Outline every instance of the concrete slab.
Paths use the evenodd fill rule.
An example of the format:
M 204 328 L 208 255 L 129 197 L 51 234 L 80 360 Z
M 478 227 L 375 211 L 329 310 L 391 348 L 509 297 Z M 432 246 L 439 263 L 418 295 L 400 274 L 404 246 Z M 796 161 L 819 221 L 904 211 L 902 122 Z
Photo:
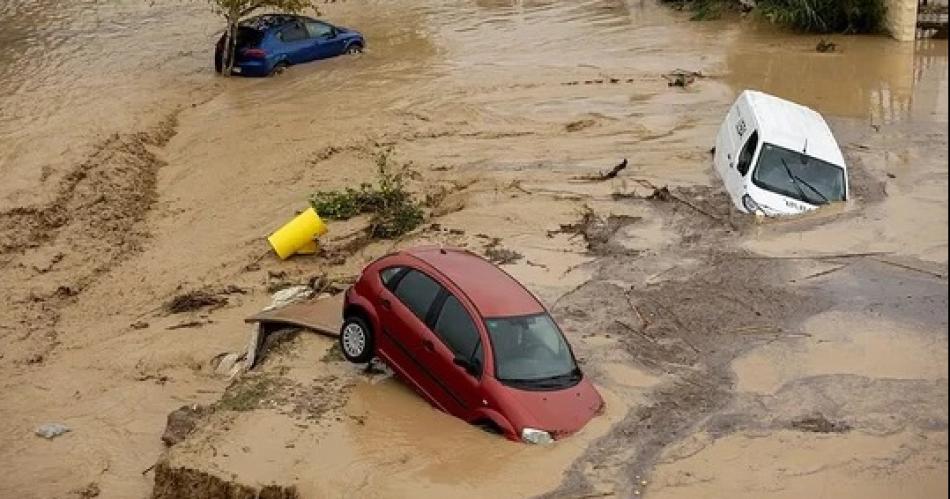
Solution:
M 337 337 L 342 325 L 342 314 L 343 294 L 330 297 L 318 298 L 292 304 L 278 309 L 263 311 L 244 320 L 248 323 L 259 323 L 262 330 L 271 330 L 276 326 L 295 326 L 305 328 L 326 336 Z

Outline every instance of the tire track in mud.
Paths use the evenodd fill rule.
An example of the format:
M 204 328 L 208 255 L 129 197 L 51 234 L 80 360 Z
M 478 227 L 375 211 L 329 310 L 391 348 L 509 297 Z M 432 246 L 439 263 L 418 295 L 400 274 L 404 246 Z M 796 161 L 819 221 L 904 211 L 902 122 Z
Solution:
M 57 187 L 53 200 L 44 206 L 27 208 L 19 207 L 0 213 L 0 266 L 7 282 L 27 283 L 23 286 L 0 288 L 0 300 L 11 305 L 0 317 L 0 338 L 5 340 L 14 335 L 17 341 L 9 345 L 22 362 L 39 363 L 57 344 L 60 310 L 69 304 L 100 275 L 139 250 L 150 233 L 140 224 L 157 200 L 157 172 L 165 164 L 156 151 L 166 145 L 177 132 L 179 110 L 175 110 L 147 131 L 124 134 L 115 133 L 98 144 L 90 155 L 66 174 Z
M 647 477 L 664 450 L 697 430 L 706 420 L 730 406 L 735 401 L 735 377 L 730 367 L 733 360 L 763 343 L 797 335 L 786 325 L 826 309 L 830 302 L 771 284 L 782 282 L 783 267 L 774 262 L 750 259 L 728 249 L 736 233 L 728 223 L 698 216 L 690 207 L 668 200 L 651 201 L 663 217 L 670 217 L 680 229 L 683 243 L 676 261 L 698 260 L 698 266 L 672 267 L 660 284 L 642 285 L 643 277 L 663 267 L 654 257 L 606 253 L 589 265 L 593 279 L 559 299 L 552 312 L 568 327 L 585 335 L 616 339 L 616 348 L 623 348 L 637 366 L 668 377 L 647 395 L 649 402 L 633 410 L 605 436 L 594 442 L 585 454 L 568 469 L 559 488 L 540 497 L 544 498 L 617 496 L 621 497 L 639 494 L 641 477 Z M 694 200 L 713 214 L 724 212 L 723 221 L 731 210 L 728 200 L 702 189 L 676 189 L 677 195 Z M 589 354 L 588 363 L 605 354 L 594 348 Z

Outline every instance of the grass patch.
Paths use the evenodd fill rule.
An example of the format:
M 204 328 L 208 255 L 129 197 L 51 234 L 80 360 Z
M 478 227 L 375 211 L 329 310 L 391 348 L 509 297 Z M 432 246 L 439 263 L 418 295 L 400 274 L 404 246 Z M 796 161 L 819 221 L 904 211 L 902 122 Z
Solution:
M 282 389 L 286 383 L 279 379 L 266 376 L 246 376 L 239 379 L 227 389 L 216 405 L 217 408 L 229 411 L 244 412 L 264 407 L 267 403 L 274 400 L 274 395 Z
M 405 171 L 395 171 L 391 163 L 391 149 L 379 153 L 376 158 L 377 172 L 377 184 L 363 183 L 358 187 L 332 191 L 319 191 L 313 194 L 310 201 L 314 209 L 323 217 L 336 220 L 345 220 L 361 214 L 372 214 L 368 232 L 371 237 L 381 239 L 392 239 L 408 233 L 418 227 L 424 221 L 424 215 L 421 205 L 405 187 Z
M 326 363 L 341 362 L 346 360 L 344 356 L 341 348 L 338 342 L 334 342 L 333 344 L 320 359 L 321 361 Z

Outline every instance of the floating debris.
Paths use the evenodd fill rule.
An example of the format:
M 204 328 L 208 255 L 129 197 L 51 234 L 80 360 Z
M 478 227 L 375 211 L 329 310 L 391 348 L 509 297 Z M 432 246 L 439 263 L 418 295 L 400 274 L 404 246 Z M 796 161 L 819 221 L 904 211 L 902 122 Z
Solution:
M 690 86 L 699 78 L 705 78 L 705 76 L 702 72 L 696 71 L 690 71 L 679 69 L 674 70 L 661 76 L 668 81 L 668 87 L 677 87 L 684 88 Z
M 50 440 L 71 431 L 72 429 L 63 424 L 57 423 L 48 423 L 42 425 L 35 430 L 35 434 L 46 439 Z

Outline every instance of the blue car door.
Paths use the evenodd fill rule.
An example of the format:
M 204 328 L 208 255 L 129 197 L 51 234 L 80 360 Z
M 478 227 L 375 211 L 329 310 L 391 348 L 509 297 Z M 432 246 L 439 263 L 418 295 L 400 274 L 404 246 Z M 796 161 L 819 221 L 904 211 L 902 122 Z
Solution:
M 312 43 L 308 32 L 302 23 L 294 22 L 281 30 L 277 38 L 282 42 L 281 51 L 285 54 L 286 58 L 290 63 L 295 64 L 306 62 L 315 58 L 312 55 Z
M 323 59 L 333 57 L 343 53 L 345 43 L 338 30 L 332 26 L 318 21 L 311 21 L 304 24 L 311 38 L 313 54 L 313 59 Z

